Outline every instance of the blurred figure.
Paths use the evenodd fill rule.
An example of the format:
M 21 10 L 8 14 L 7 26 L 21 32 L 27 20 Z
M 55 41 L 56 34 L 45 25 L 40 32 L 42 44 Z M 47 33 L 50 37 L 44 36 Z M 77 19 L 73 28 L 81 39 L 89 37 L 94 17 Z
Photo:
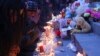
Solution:
M 27 1 L 26 3 L 25 1 L 26 7 L 26 13 L 27 13 L 25 25 L 25 29 L 23 30 L 25 30 L 24 35 L 21 40 L 20 49 L 20 51 L 19 56 L 33 56 L 36 46 L 36 45 L 38 41 L 40 36 L 40 32 L 38 22 L 40 18 L 40 10 L 38 8 L 38 4 L 36 2 L 32 1 Z
M 23 25 L 23 23 L 25 18 L 23 17 L 24 15 L 23 11 L 24 11 L 23 1 L 22 3 L 21 1 L 23 0 L 7 0 L 3 1 L 3 0 L 2 1 L 0 0 L 0 56 L 18 56 L 16 55 L 20 52 L 19 43 L 22 36 L 24 23 Z

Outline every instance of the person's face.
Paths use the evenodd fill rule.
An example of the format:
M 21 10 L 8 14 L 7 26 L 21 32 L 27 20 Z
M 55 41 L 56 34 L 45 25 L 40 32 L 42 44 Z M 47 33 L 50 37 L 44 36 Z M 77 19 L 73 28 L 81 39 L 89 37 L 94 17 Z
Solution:
M 27 15 L 29 19 L 30 20 L 35 22 L 36 24 L 39 20 L 40 15 L 39 17 L 39 11 L 27 11 Z
M 34 17 L 37 13 L 38 12 L 32 11 L 27 11 L 27 16 L 30 17 Z

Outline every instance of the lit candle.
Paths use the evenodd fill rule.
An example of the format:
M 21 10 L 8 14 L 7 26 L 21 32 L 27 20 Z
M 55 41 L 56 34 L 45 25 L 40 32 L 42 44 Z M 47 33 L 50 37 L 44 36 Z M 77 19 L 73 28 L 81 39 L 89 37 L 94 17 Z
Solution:
M 44 48 L 43 43 L 38 43 L 38 48 L 40 53 L 44 52 Z

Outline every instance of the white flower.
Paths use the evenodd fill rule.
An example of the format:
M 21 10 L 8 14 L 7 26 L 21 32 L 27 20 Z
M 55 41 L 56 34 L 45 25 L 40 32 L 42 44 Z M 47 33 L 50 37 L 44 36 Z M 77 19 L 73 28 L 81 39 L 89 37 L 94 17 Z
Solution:
M 90 16 L 90 13 L 84 13 L 84 17 L 86 17 Z

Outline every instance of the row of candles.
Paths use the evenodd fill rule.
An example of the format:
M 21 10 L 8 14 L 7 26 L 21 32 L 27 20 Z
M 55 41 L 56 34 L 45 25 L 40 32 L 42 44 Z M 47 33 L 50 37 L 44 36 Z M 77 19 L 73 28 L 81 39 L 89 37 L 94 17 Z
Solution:
M 48 25 L 44 27 L 45 31 L 45 32 L 42 33 L 41 38 L 40 37 L 41 42 L 37 43 L 37 47 L 36 51 L 40 52 L 39 53 L 39 56 L 55 56 L 54 53 L 55 43 L 54 42 L 55 34 L 53 32 L 53 28 L 49 25 Z
M 43 32 L 40 39 L 41 41 L 38 43 L 37 44 L 36 52 L 37 50 L 39 52 L 39 56 L 55 56 L 55 49 L 57 46 L 62 44 L 62 42 L 57 40 L 56 37 L 56 36 L 53 30 L 52 25 L 51 23 L 48 23 L 48 25 L 44 27 L 45 31 L 46 32 Z M 55 40 L 56 38 L 56 42 Z

